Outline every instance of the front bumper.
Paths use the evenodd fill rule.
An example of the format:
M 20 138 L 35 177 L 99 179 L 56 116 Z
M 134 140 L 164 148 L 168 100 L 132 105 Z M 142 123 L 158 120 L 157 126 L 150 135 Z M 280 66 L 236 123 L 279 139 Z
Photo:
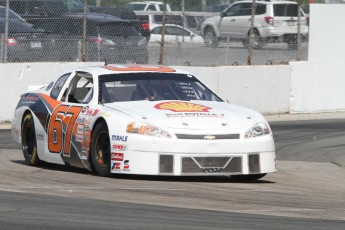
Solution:
M 248 140 L 219 140 L 215 141 L 195 140 L 168 140 L 151 141 L 146 140 L 129 142 L 126 146 L 125 150 L 116 150 L 112 149 L 112 153 L 120 154 L 123 157 L 112 157 L 111 166 L 112 173 L 140 174 L 145 175 L 195 176 L 205 176 L 255 174 L 270 173 L 276 171 L 276 157 L 274 143 L 272 136 L 256 138 Z M 120 143 L 112 143 L 113 147 Z

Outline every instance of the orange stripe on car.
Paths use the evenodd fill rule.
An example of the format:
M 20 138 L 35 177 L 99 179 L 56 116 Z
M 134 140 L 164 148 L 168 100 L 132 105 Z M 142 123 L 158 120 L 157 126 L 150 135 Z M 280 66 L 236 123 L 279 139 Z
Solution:
M 45 94 L 39 93 L 38 95 L 46 101 L 44 102 L 47 102 L 53 109 L 62 103 L 62 102 L 52 99 L 51 97 Z
M 104 66 L 104 68 L 113 71 L 139 71 L 156 72 L 175 72 L 175 70 L 171 68 L 164 66 L 145 66 L 133 65 L 130 65 L 122 67 L 110 66 Z

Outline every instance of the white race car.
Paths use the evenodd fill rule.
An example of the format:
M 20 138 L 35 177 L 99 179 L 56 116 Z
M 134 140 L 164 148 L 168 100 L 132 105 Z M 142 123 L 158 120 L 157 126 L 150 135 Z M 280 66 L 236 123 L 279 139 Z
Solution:
M 119 173 L 126 174 L 181 176 L 207 176 L 224 175 L 245 180 L 254 180 L 276 171 L 276 157 L 273 137 L 268 123 L 262 115 L 255 111 L 225 102 L 191 74 L 180 70 L 162 66 L 105 65 L 101 66 L 80 68 L 62 75 L 55 81 L 40 89 L 23 94 L 17 106 L 12 124 L 12 133 L 15 140 L 21 143 L 25 159 L 29 165 L 38 165 L 43 161 L 57 164 L 68 165 L 94 170 L 101 176 L 108 176 Z

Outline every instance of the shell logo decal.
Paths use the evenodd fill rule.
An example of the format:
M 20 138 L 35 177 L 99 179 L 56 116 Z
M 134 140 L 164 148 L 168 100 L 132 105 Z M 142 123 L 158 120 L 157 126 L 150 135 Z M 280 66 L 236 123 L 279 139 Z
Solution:
M 165 102 L 157 104 L 154 106 L 156 109 L 169 110 L 175 112 L 209 112 L 208 110 L 212 108 L 201 105 L 187 102 L 172 101 L 170 102 Z

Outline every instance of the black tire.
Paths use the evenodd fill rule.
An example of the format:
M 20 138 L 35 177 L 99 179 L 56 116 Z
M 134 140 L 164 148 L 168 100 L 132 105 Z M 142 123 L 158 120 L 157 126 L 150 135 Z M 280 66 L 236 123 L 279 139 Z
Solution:
M 288 43 L 288 48 L 294 50 L 298 49 L 297 48 L 297 44 L 293 43 Z
M 210 47 L 214 47 L 214 48 L 218 47 L 219 43 L 219 40 L 216 35 L 213 28 L 206 28 L 204 34 L 204 39 L 206 46 Z
M 236 181 L 243 182 L 250 181 L 254 181 L 262 178 L 267 174 L 265 173 L 261 174 L 256 174 L 240 175 L 234 175 L 230 176 L 230 178 Z
M 243 39 L 242 42 L 244 48 L 247 49 L 248 49 L 249 45 L 249 38 L 245 39 Z
M 256 30 L 254 30 L 253 33 L 254 38 L 253 41 L 253 48 L 256 49 L 261 49 L 263 46 L 264 45 L 261 37 L 260 36 L 259 32 Z
M 99 122 L 96 126 L 93 132 L 91 140 L 91 159 L 93 168 L 100 176 L 109 177 L 111 174 L 110 170 L 111 158 L 111 148 L 108 128 L 104 122 Z
M 253 39 L 252 48 L 255 49 L 260 49 L 262 48 L 264 44 L 261 37 L 260 36 L 259 32 L 255 29 L 253 31 Z M 242 41 L 243 46 L 247 49 L 249 47 L 249 43 L 250 37 L 249 39 L 249 34 L 248 32 L 248 37 L 247 39 Z
M 292 39 L 294 38 L 290 39 L 287 43 L 289 49 L 296 50 L 298 45 L 298 43 L 297 39 Z
M 26 162 L 30 165 L 36 166 L 40 164 L 42 162 L 41 161 L 38 156 L 37 151 L 37 144 L 35 130 L 34 121 L 31 113 L 27 113 L 29 114 L 26 114 L 23 120 L 22 127 L 22 148 L 24 157 Z

